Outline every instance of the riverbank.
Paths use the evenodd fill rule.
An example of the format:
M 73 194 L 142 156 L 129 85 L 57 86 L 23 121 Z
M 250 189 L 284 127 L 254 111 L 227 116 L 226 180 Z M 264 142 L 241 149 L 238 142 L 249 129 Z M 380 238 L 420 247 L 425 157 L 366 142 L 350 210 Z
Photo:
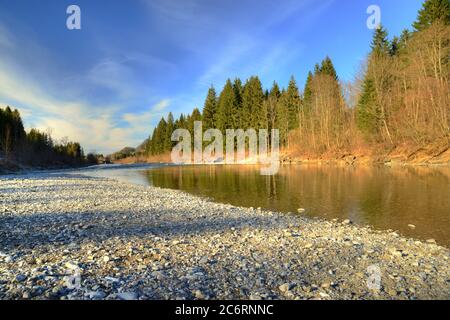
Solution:
M 404 238 L 393 232 L 383 232 L 355 226 L 348 222 L 317 220 L 255 209 L 240 208 L 208 201 L 179 191 L 131 185 L 111 180 L 74 175 L 52 174 L 35 174 L 0 179 L 0 299 L 285 299 L 448 299 L 450 290 L 450 250 L 432 243 L 426 243 Z M 370 290 L 366 284 L 372 272 L 380 268 L 381 284 L 380 290 Z
M 350 165 L 375 165 L 398 166 L 450 166 L 450 145 L 447 143 L 437 143 L 418 148 L 406 145 L 398 146 L 391 148 L 382 145 L 369 147 L 369 146 L 354 148 L 345 152 L 344 151 L 328 152 L 320 155 L 314 154 L 306 154 L 300 150 L 285 150 L 281 155 L 281 162 L 286 163 L 308 164 L 309 163 L 319 164 Z
M 280 153 L 280 162 L 283 164 L 328 164 L 344 166 L 351 165 L 365 165 L 408 166 L 427 166 L 431 167 L 438 166 L 450 166 L 450 146 L 446 145 L 443 146 L 439 144 L 438 146 L 431 145 L 423 148 L 397 147 L 391 150 L 387 150 L 380 146 L 380 148 L 363 148 L 345 152 L 341 151 L 324 153 L 319 155 L 315 154 L 307 154 L 299 151 L 291 150 L 282 150 Z M 171 163 L 171 156 L 169 152 L 164 154 L 151 156 L 138 155 L 114 161 L 114 163 L 121 164 L 148 163 L 158 163 L 162 162 L 167 163 Z
M 94 164 L 85 163 L 76 165 L 62 164 L 50 165 L 42 166 L 44 165 L 39 166 L 35 165 L 26 165 L 16 161 L 3 159 L 0 159 L 0 175 L 12 175 L 10 174 L 19 175 L 30 174 L 40 172 L 44 173 L 45 172 L 59 170 L 68 170 L 84 168 L 88 167 Z

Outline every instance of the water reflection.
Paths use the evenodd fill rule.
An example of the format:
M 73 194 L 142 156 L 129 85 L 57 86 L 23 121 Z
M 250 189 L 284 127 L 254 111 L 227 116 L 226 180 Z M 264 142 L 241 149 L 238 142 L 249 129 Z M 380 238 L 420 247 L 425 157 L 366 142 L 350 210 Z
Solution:
M 219 166 L 197 166 L 169 167 L 149 170 L 140 173 L 146 175 L 148 183 L 157 187 L 179 189 L 194 194 L 211 198 L 217 201 L 245 207 L 257 207 L 284 212 L 297 212 L 297 208 L 306 208 L 306 215 L 330 219 L 335 218 L 350 219 L 356 223 L 364 225 L 368 224 L 383 230 L 389 229 L 398 230 L 404 235 L 422 239 L 434 238 L 441 244 L 450 246 L 450 168 L 410 168 L 304 166 L 282 166 L 277 176 L 261 176 L 257 166 Z M 408 228 L 409 224 L 416 225 L 415 229 Z

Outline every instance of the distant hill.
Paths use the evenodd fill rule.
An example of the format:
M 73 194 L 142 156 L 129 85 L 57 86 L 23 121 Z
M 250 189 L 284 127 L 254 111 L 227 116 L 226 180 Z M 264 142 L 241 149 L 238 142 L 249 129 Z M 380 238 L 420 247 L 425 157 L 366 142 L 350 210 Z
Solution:
M 140 145 L 136 147 L 135 152 L 137 154 L 141 154 L 145 153 L 147 144 L 149 139 L 148 138 L 144 140 Z
M 125 158 L 134 156 L 136 152 L 136 148 L 130 147 L 126 147 L 122 149 L 121 150 L 110 155 L 109 154 L 109 158 L 113 161 L 116 160 L 120 160 Z

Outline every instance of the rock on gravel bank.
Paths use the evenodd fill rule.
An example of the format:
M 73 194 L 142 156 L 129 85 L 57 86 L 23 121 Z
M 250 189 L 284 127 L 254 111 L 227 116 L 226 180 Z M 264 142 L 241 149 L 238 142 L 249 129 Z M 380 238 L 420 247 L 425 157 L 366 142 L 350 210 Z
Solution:
M 425 243 L 401 237 L 395 233 L 381 232 L 345 223 L 311 220 L 296 216 L 219 204 L 177 191 L 131 185 L 110 180 L 57 174 L 45 174 L 10 178 L 0 178 L 0 299 L 415 299 L 450 299 L 450 277 L 449 250 L 432 243 Z M 366 282 L 376 283 L 376 270 L 380 270 L 381 282 L 380 290 L 369 289 Z

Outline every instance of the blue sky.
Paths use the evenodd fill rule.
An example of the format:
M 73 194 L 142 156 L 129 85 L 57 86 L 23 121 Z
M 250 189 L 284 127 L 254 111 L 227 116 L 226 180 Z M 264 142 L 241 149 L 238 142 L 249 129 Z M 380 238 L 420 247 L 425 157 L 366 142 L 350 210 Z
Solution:
M 376 4 L 381 8 L 382 22 L 393 36 L 414 22 L 422 0 L 242 0 L 238 1 L 198 0 L 132 0 L 128 1 L 86 0 L 52 0 L 40 1 L 18 0 L 0 0 L 0 106 L 10 105 L 21 110 L 27 127 L 50 129 L 56 138 L 68 137 L 81 142 L 86 150 L 108 153 L 126 146 L 135 146 L 147 137 L 161 117 L 171 111 L 176 115 L 189 112 L 195 107 L 201 108 L 209 85 L 214 85 L 219 91 L 228 77 L 245 79 L 252 75 L 258 75 L 267 88 L 275 80 L 284 87 L 293 74 L 302 88 L 309 69 L 327 55 L 331 57 L 342 80 L 351 80 L 363 62 L 368 51 L 372 33 L 366 26 L 368 5 Z M 81 9 L 82 30 L 68 30 L 66 26 L 66 7 L 76 3 Z

